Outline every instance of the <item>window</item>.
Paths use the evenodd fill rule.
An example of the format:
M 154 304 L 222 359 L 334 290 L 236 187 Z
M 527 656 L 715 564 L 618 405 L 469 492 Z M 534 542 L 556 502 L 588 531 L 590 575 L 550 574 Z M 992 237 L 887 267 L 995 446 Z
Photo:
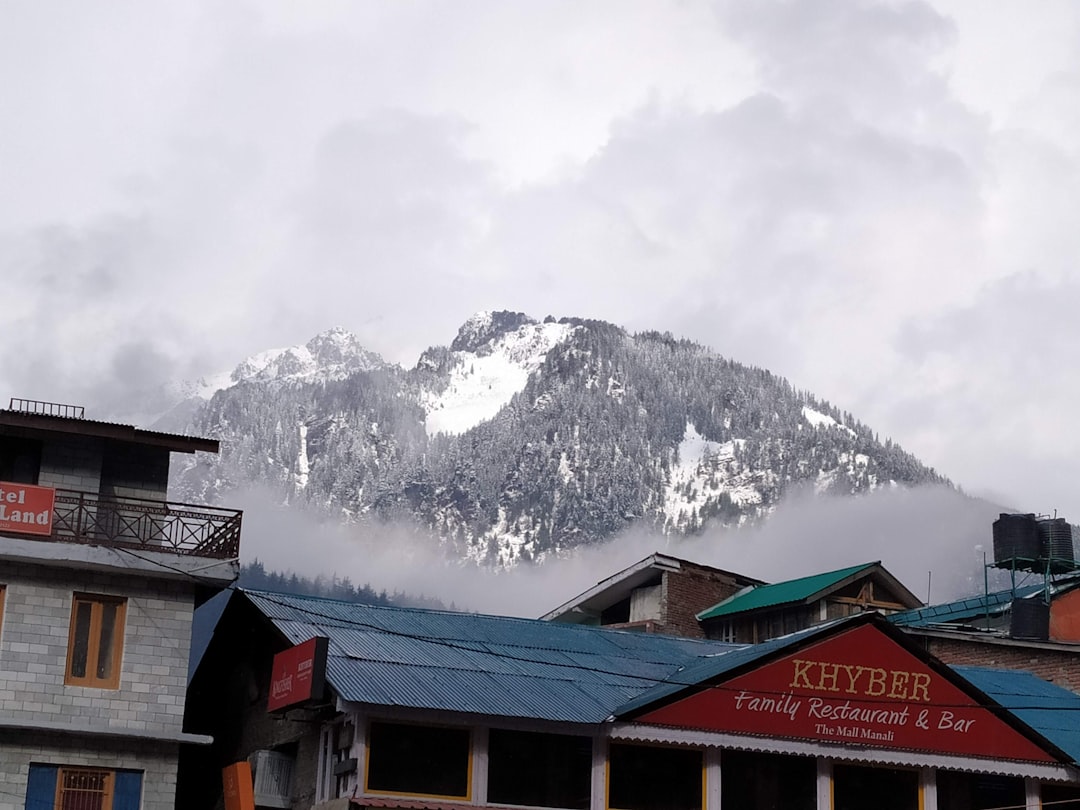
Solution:
M 470 797 L 471 736 L 468 729 L 423 726 L 374 721 L 370 728 L 366 783 L 367 791 L 425 795 L 463 799 Z
M 73 597 L 65 684 L 72 685 L 116 689 L 119 685 L 126 601 L 120 598 L 76 593 Z
M 15 437 L 5 436 L 0 438 L 0 481 L 35 485 L 38 484 L 42 442 Z
M 982 810 L 989 808 L 1013 806 L 1025 807 L 1026 793 L 1024 780 L 1020 778 L 985 774 L 975 774 L 938 770 L 937 777 L 938 807 L 942 810 Z M 1047 804 L 1044 787 L 1043 804 Z
M 589 810 L 591 798 L 592 740 L 588 737 L 491 729 L 489 734 L 488 757 L 488 799 L 497 804 Z
M 815 758 L 728 750 L 721 753 L 721 807 L 782 809 L 787 810 L 814 810 L 817 806 L 816 784 L 817 767 Z
M 612 743 L 609 753 L 609 786 L 608 807 L 623 810 L 700 810 L 704 807 L 703 798 L 704 765 L 702 752 L 698 750 L 653 747 Z
M 32 763 L 29 770 L 24 807 L 28 810 L 140 810 L 143 772 L 110 769 L 53 765 Z
M 354 729 L 352 723 L 336 722 L 324 727 L 321 733 L 318 771 L 316 787 L 316 802 L 322 802 L 348 795 L 350 777 L 356 770 L 356 761 L 349 758 L 349 752 L 353 743 Z
M 920 803 L 919 774 L 916 770 L 896 769 L 835 764 L 833 768 L 833 807 L 837 810 L 860 810 L 871 806 L 877 810 L 918 810 Z

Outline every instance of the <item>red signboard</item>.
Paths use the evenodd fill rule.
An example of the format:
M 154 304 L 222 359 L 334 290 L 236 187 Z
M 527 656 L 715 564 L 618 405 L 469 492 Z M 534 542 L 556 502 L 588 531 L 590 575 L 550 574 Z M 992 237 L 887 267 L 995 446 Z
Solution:
M 55 496 L 55 489 L 24 484 L 0 481 L 0 531 L 13 532 L 49 536 L 52 532 L 53 512 Z
M 1052 763 L 1055 759 L 953 683 L 872 625 L 860 625 L 756 669 L 635 718 L 640 722 L 721 732 L 743 733 L 890 748 Z
M 267 710 L 273 712 L 308 700 L 321 698 L 323 692 L 328 641 L 326 637 L 315 637 L 280 653 L 274 656 Z

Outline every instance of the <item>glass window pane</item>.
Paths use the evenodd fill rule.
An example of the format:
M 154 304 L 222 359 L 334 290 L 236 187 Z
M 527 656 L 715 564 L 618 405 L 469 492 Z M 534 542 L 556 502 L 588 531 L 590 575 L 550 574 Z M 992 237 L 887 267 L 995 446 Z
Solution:
M 1026 794 L 1023 780 L 1018 778 L 981 774 L 974 774 L 946 771 L 938 771 L 937 777 L 939 810 L 984 810 L 991 808 L 1014 806 L 1025 806 Z
M 870 806 L 877 810 L 919 810 L 919 785 L 918 772 L 911 770 L 855 766 L 835 764 L 833 772 L 834 810 L 863 810 Z
M 77 678 L 82 678 L 86 676 L 89 645 L 92 607 L 91 603 L 79 601 L 76 606 L 76 614 L 74 626 L 74 638 L 72 646 L 71 675 Z
M 612 744 L 609 753 L 609 807 L 621 810 L 698 810 L 702 809 L 703 779 L 703 759 L 701 751 L 684 749 Z
M 756 810 L 815 810 L 817 805 L 816 788 L 817 768 L 815 758 L 736 751 L 723 751 L 721 755 L 721 777 L 722 807 L 749 808 Z
M 592 740 L 587 737 L 492 729 L 489 734 L 488 757 L 489 779 L 489 799 L 492 803 L 587 810 L 591 802 Z
M 96 677 L 100 679 L 108 679 L 112 677 L 113 661 L 113 647 L 118 607 L 117 603 L 105 602 L 101 606 L 101 627 L 97 658 Z
M 368 781 L 368 790 L 465 798 L 469 792 L 470 732 L 466 729 L 429 727 L 379 722 L 371 724 Z

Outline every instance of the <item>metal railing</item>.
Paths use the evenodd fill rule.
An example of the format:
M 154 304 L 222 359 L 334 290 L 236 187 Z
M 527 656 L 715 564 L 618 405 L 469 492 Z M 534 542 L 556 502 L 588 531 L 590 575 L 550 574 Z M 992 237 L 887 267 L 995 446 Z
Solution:
M 242 511 L 208 506 L 119 497 L 101 497 L 92 493 L 57 489 L 55 498 L 51 540 L 147 550 L 202 557 L 230 559 L 238 557 Z
M 84 407 L 80 406 L 18 398 L 9 399 L 9 410 L 35 414 L 80 419 L 84 419 Z

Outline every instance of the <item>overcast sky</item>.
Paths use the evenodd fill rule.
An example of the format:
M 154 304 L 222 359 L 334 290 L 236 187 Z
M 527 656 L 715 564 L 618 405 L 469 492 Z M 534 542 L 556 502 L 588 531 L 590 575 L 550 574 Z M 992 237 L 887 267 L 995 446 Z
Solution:
M 5 3 L 0 31 L 0 395 L 97 405 L 90 417 L 145 398 L 160 382 L 227 369 L 255 350 L 300 343 L 334 324 L 346 327 L 387 358 L 411 366 L 429 344 L 449 344 L 462 320 L 479 309 L 517 309 L 535 316 L 584 316 L 691 337 L 736 360 L 766 367 L 859 417 L 967 489 L 1024 509 L 1080 518 L 1080 377 L 1074 368 L 1080 348 L 1080 5 L 1074 2 L 941 2 L 610 0 L 443 2 L 147 2 Z

